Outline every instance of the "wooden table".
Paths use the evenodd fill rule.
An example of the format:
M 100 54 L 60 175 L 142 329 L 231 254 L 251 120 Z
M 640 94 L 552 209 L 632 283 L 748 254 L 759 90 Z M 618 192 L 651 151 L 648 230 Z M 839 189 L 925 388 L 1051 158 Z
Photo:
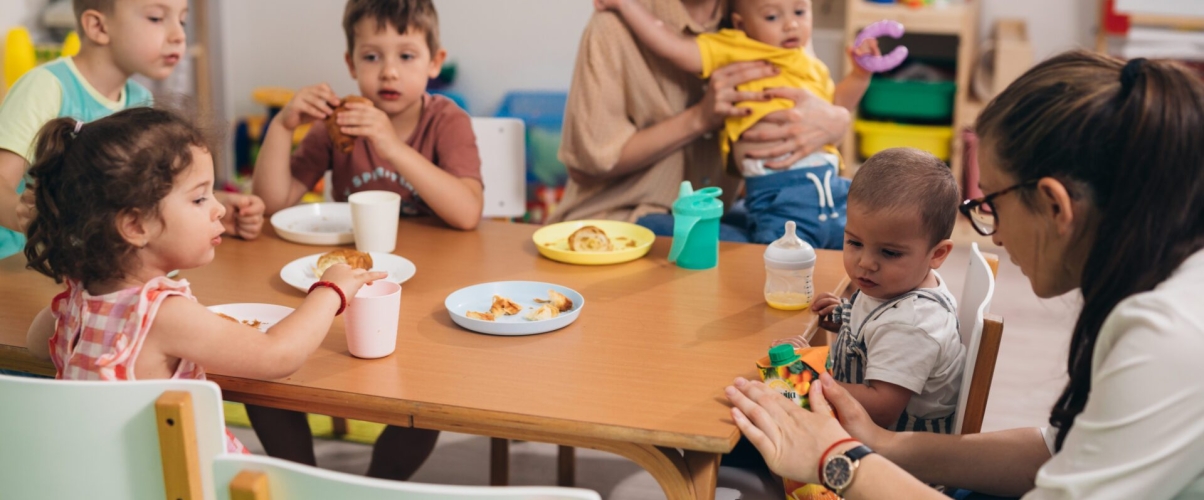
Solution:
M 712 499 L 720 456 L 733 448 L 739 437 L 722 390 L 735 376 L 756 377 L 755 360 L 765 355 L 770 341 L 814 330 L 815 316 L 810 311 L 788 312 L 771 309 L 763 301 L 763 245 L 721 244 L 718 269 L 687 271 L 665 261 L 671 240 L 659 237 L 648 256 L 630 263 L 595 267 L 563 264 L 540 257 L 531 238 L 536 226 L 484 221 L 476 232 L 462 232 L 437 226 L 433 221 L 401 221 L 396 253 L 416 263 L 417 274 L 403 286 L 397 351 L 377 361 L 356 359 L 347 352 L 342 321 L 338 319 L 321 346 L 298 372 L 282 380 L 257 380 L 210 374 L 228 400 L 386 423 L 598 449 L 625 456 L 651 472 L 671 499 Z M 448 294 L 467 285 L 500 280 L 546 281 L 574 288 L 587 300 L 578 320 L 562 330 L 535 336 L 505 337 L 476 334 L 453 325 L 443 304 Z M 304 295 L 280 280 L 279 269 L 294 259 L 329 249 L 295 244 L 277 238 L 269 231 L 256 241 L 225 240 L 211 265 L 181 273 L 203 305 L 259 301 L 297 307 Z M 51 364 L 31 358 L 24 348 L 26 329 L 36 313 L 61 289 L 48 278 L 24 269 L 23 257 L 0 260 L 0 367 L 38 373 L 54 373 Z M 815 281 L 817 290 L 835 290 L 844 276 L 839 252 L 819 251 Z

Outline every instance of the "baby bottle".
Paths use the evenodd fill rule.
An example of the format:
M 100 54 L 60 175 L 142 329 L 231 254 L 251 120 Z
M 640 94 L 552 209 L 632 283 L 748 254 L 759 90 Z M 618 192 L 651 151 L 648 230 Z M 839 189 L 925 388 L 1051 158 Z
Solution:
M 814 295 L 813 276 L 816 254 L 811 245 L 796 236 L 794 221 L 786 221 L 785 232 L 781 238 L 768 245 L 764 254 L 766 273 L 766 282 L 764 291 L 765 299 L 771 307 L 783 310 L 800 310 L 809 307 Z

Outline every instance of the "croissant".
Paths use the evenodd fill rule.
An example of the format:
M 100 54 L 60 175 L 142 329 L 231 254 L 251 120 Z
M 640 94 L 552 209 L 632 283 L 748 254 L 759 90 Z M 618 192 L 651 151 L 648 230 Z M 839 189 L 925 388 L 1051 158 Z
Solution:
M 317 279 L 320 279 L 326 270 L 335 264 L 344 263 L 355 269 L 371 270 L 373 263 L 371 256 L 367 253 L 349 249 L 338 249 L 320 256 L 314 271 Z
M 340 129 L 336 122 L 336 118 L 339 112 L 346 110 L 346 104 L 350 102 L 361 102 L 372 104 L 371 100 L 357 95 L 350 95 L 343 98 L 342 103 L 328 116 L 324 120 L 325 125 L 335 149 L 345 154 L 349 154 L 353 149 L 355 137 L 344 134 Z
M 559 315 L 559 310 L 555 305 L 548 303 L 541 306 L 525 316 L 525 319 L 532 321 L 537 321 L 555 318 Z
M 602 229 L 592 225 L 582 227 L 571 234 L 568 240 L 569 246 L 571 250 L 579 252 L 607 252 L 612 251 L 612 245 L 610 240 Z

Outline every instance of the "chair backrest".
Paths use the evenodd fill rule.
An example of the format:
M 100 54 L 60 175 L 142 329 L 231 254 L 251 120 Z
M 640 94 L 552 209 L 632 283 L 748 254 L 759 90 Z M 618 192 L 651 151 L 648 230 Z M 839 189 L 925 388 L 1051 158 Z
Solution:
M 118 382 L 64 381 L 0 375 L 0 476 L 0 496 L 7 499 L 74 498 L 178 498 L 186 500 L 214 499 L 210 462 L 225 449 L 220 389 L 213 382 L 163 380 Z
M 966 355 L 954 426 L 955 432 L 963 434 L 979 431 L 998 349 L 999 336 L 992 329 L 992 335 L 984 340 L 984 323 L 994 291 L 995 283 L 993 268 L 976 243 L 972 243 L 969 262 L 961 298 L 958 305 L 959 334 L 966 349 Z M 989 366 L 989 371 L 975 379 L 975 375 L 985 370 Z M 987 377 L 984 384 L 983 376 Z
M 316 468 L 270 457 L 246 455 L 225 455 L 214 459 L 214 477 L 218 500 L 320 500 L 350 498 L 361 500 L 436 500 L 459 499 L 500 500 L 600 500 L 600 495 L 592 490 L 560 487 L 492 487 L 437 485 L 383 480 Z
M 483 216 L 488 217 L 522 217 L 526 210 L 526 147 L 524 123 L 520 120 L 511 118 L 492 118 L 472 117 L 472 125 L 481 159 L 481 173 L 485 188 Z

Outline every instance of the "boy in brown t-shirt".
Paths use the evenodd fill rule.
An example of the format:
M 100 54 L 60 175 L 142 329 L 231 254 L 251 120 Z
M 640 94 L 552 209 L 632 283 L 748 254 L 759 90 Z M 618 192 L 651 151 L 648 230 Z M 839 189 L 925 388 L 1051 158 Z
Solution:
M 430 0 L 349 0 L 342 23 L 349 43 L 345 61 L 363 96 L 372 102 L 347 102 L 335 119 L 342 132 L 355 140 L 350 154 L 336 148 L 323 122 L 342 102 L 329 86 L 323 83 L 301 89 L 271 122 L 257 160 L 253 180 L 253 192 L 263 198 L 269 214 L 297 203 L 329 169 L 332 173 L 332 194 L 337 201 L 345 201 L 351 193 L 368 190 L 388 190 L 402 195 L 401 215 L 436 215 L 453 228 L 473 230 L 480 220 L 484 200 L 479 157 L 469 115 L 447 98 L 426 93 L 427 81 L 438 75 L 447 52 L 439 47 L 437 14 Z M 295 127 L 312 122 L 312 127 L 290 159 L 291 138 Z
M 362 94 L 373 103 L 348 102 L 335 118 L 343 133 L 355 139 L 351 153 L 343 153 L 334 145 L 323 122 L 341 102 L 328 85 L 321 84 L 301 89 L 272 121 L 259 154 L 253 179 L 253 192 L 264 199 L 268 215 L 298 202 L 328 170 L 332 170 L 333 198 L 344 202 L 351 193 L 366 190 L 389 190 L 402 195 L 401 215 L 434 214 L 456 229 L 471 230 L 478 225 L 483 207 L 483 188 L 480 172 L 480 160 L 469 116 L 448 99 L 425 93 L 427 80 L 437 76 L 447 53 L 438 46 L 438 20 L 431 0 L 349 0 L 345 10 L 343 25 L 348 40 L 347 64 Z M 247 405 L 247 410 L 258 437 L 269 455 L 311 465 L 316 465 L 308 421 L 304 413 Z M 417 470 L 433 450 L 439 431 L 387 426 L 375 444 L 368 476 L 404 480 Z M 302 123 L 314 124 L 290 159 L 292 131 Z

